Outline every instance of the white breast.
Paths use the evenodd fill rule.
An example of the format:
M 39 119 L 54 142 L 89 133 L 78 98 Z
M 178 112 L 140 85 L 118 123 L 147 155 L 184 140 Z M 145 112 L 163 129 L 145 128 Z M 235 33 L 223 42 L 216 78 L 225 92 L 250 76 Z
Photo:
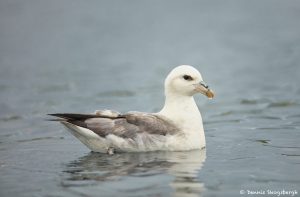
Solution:
M 170 137 L 168 140 L 168 146 L 173 147 L 174 145 L 174 149 L 188 150 L 195 149 L 200 149 L 206 146 L 202 118 L 200 112 L 193 98 L 194 97 L 186 97 L 177 102 L 181 98 L 176 98 L 176 102 L 172 102 L 172 100 L 166 101 L 165 106 L 158 114 L 165 117 L 173 122 L 182 132 L 176 136 Z

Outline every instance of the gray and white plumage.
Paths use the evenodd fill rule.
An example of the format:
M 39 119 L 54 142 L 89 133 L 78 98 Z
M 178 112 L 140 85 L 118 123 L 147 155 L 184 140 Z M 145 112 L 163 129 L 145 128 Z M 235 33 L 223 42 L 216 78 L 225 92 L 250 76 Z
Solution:
M 202 117 L 194 100 L 193 95 L 198 92 L 203 94 L 210 98 L 214 96 L 213 92 L 203 83 L 202 76 L 194 67 L 183 65 L 173 69 L 165 80 L 165 104 L 161 111 L 157 113 L 129 112 L 124 114 L 109 110 L 103 110 L 97 111 L 93 114 L 49 114 L 60 118 L 59 121 L 67 127 L 72 134 L 76 137 L 92 151 L 105 153 L 112 148 L 116 151 L 125 152 L 153 151 L 160 150 L 179 151 L 205 148 L 205 140 L 204 131 L 202 123 Z

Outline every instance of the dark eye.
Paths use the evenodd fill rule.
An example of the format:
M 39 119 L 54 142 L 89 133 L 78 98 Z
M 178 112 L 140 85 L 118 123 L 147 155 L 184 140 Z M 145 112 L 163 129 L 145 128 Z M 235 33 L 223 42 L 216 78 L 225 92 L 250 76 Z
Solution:
M 194 79 L 189 75 L 184 75 L 183 77 L 185 80 L 192 81 Z

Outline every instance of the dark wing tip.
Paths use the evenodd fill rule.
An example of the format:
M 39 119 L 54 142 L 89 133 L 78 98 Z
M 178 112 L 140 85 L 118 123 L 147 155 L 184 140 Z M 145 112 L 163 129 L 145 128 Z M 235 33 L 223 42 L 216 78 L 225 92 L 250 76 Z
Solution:
M 51 114 L 46 114 L 48 115 L 57 117 L 61 118 L 68 119 L 68 114 L 62 113 L 55 113 Z
M 56 113 L 52 113 L 54 114 L 48 114 L 46 115 L 54 116 L 58 116 L 60 114 Z
M 98 115 L 94 114 L 85 114 L 69 113 L 52 113 L 54 114 L 49 114 L 47 115 L 53 116 L 67 120 L 84 120 L 90 118 L 94 118 L 99 117 Z

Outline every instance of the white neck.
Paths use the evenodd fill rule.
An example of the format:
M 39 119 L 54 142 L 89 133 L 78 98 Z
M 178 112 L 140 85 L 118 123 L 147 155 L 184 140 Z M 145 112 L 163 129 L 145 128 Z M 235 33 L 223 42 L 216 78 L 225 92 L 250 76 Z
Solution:
M 200 112 L 194 100 L 193 96 L 186 96 L 168 92 L 166 91 L 165 96 L 166 94 L 165 103 L 163 108 L 158 114 L 163 116 L 171 120 L 176 126 L 180 128 L 187 137 L 194 138 L 198 139 L 196 143 L 200 145 L 201 147 L 205 146 L 205 139 L 203 126 L 202 119 Z

